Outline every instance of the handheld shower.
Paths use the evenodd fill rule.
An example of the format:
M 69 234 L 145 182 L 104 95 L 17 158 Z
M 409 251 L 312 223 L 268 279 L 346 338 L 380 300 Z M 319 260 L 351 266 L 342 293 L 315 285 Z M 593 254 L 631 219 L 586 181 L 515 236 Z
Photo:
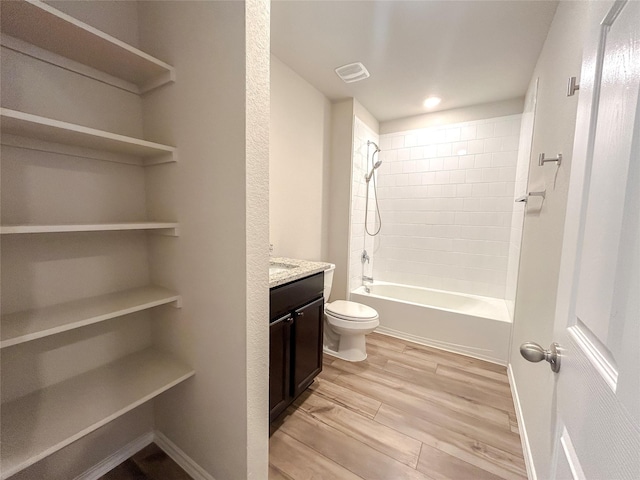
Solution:
M 368 148 L 371 144 L 372 145 L 376 148 L 375 149 L 371 157 L 373 166 L 369 173 L 365 175 L 365 180 L 368 184 L 371 179 L 375 170 L 380 167 L 381 163 L 382 165 L 382 160 L 378 160 L 378 161 L 374 163 L 374 159 L 376 154 L 380 152 L 380 149 L 376 143 L 371 141 L 367 141 L 367 146 Z
M 369 148 L 372 144 L 375 148 L 375 149 L 371 156 L 372 167 L 368 174 L 365 175 L 366 186 L 365 209 L 365 231 L 368 235 L 373 236 L 377 235 L 380 232 L 382 224 L 378 202 L 376 184 L 376 179 L 374 175 L 375 170 L 382 164 L 382 160 L 375 161 L 375 155 L 379 153 L 380 149 L 376 143 L 369 140 L 367 143 L 367 161 L 369 156 Z M 372 234 L 369 230 L 368 224 L 369 208 L 369 190 L 370 182 L 373 178 L 373 191 L 375 199 L 375 213 L 378 219 L 377 228 Z

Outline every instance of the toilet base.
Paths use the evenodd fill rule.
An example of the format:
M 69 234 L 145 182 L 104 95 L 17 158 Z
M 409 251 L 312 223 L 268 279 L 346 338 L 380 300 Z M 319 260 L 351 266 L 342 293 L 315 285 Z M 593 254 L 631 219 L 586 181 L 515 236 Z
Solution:
M 324 345 L 323 348 L 323 352 L 346 361 L 355 362 L 365 361 L 367 357 L 366 348 L 366 343 L 365 334 L 359 335 L 340 335 L 338 350 L 336 351 Z

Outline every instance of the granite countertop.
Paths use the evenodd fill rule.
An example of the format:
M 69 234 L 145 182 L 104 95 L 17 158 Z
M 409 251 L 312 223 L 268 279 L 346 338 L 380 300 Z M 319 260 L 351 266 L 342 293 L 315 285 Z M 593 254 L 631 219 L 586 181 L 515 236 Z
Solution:
M 317 262 L 279 257 L 270 257 L 270 267 L 274 267 L 287 268 L 282 271 L 269 274 L 269 287 L 271 288 L 285 284 L 323 271 L 330 268 L 331 264 L 323 262 Z

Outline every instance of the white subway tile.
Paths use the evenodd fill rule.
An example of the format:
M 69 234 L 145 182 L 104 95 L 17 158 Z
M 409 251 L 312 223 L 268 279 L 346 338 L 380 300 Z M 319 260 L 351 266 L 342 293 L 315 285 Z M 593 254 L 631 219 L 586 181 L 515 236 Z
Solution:
M 416 146 L 417 142 L 416 136 L 412 134 L 409 134 L 404 136 L 404 147 L 412 147 Z
M 443 164 L 443 168 L 446 170 L 452 170 L 457 169 L 459 164 L 458 161 L 458 157 L 453 156 L 455 157 L 448 157 L 444 158 Z
M 437 146 L 437 155 L 440 157 L 451 156 L 452 154 L 452 147 L 450 143 L 442 143 Z
M 416 171 L 419 172 L 425 172 L 429 170 L 429 165 L 430 163 L 428 159 L 421 159 L 416 161 Z
M 457 184 L 456 187 L 456 197 L 470 197 L 472 194 L 472 189 L 474 185 L 466 184 Z M 456 172 L 452 172 L 452 178 L 454 173 L 458 173 L 462 175 L 464 182 L 464 178 L 465 174 L 464 171 L 460 171 Z M 475 185 L 481 185 L 480 183 Z M 452 179 L 451 178 L 453 184 L 453 177 Z M 455 182 L 458 183 L 463 183 L 461 182 Z
M 466 175 L 465 174 L 465 170 L 460 169 L 458 170 L 454 170 L 450 172 L 450 183 L 464 183 Z
M 460 140 L 461 132 L 460 128 L 456 127 L 457 128 L 450 128 L 446 129 L 445 138 L 447 142 L 456 142 Z
M 496 137 L 492 137 L 494 138 L 488 138 L 484 140 L 484 147 L 483 152 L 486 153 L 491 153 L 501 151 L 501 147 L 502 141 L 503 139 Z
M 403 173 L 412 173 L 416 171 L 416 161 L 414 160 L 408 160 L 410 161 L 405 161 L 402 163 L 403 169 Z
M 422 174 L 422 183 L 423 185 L 427 185 L 435 183 L 435 172 L 428 172 Z
M 480 139 L 484 139 L 489 138 L 494 136 L 494 123 L 483 123 L 485 124 L 481 124 L 477 125 L 477 131 L 476 138 Z
M 476 129 L 477 129 L 476 125 L 468 125 L 470 126 L 465 126 L 461 128 L 461 134 L 460 139 L 463 140 L 472 140 L 476 139 Z
M 444 162 L 443 158 L 433 158 L 431 159 L 430 160 L 430 165 L 429 167 L 431 171 L 438 171 L 443 169 Z
M 442 196 L 445 197 L 455 197 L 456 195 L 456 185 L 442 185 Z
M 397 159 L 398 161 L 402 161 L 409 160 L 411 155 L 411 149 L 409 148 L 402 148 L 398 150 Z
M 450 172 L 448 171 L 440 171 L 436 172 L 436 183 L 441 184 L 449 183 L 450 177 Z
M 433 158 L 437 157 L 437 146 L 435 145 L 428 145 L 424 147 L 423 148 L 423 154 L 424 158 Z
M 395 162 L 390 165 L 390 172 L 391 174 L 395 174 L 402 173 L 403 169 L 403 162 Z
M 411 149 L 410 158 L 413 160 L 424 158 L 423 155 L 423 147 L 414 147 L 412 148 Z
M 482 174 L 483 182 L 498 182 L 502 179 L 501 176 L 501 168 L 482 168 Z
M 408 174 L 397 174 L 399 175 L 395 175 L 395 185 L 398 186 L 404 186 L 408 185 Z
M 468 152 L 468 145 L 466 141 L 462 141 L 460 142 L 454 142 L 452 145 L 452 153 L 455 155 L 466 155 Z
M 392 149 L 399 149 L 404 147 L 404 136 L 399 135 L 401 136 L 398 136 L 392 137 Z
M 438 129 L 433 132 L 433 139 L 434 143 L 442 143 L 447 141 L 446 138 L 446 130 L 444 129 Z
M 466 175 L 466 183 L 478 183 L 483 181 L 482 173 L 482 169 L 469 169 L 465 171 Z
M 410 186 L 411 185 L 421 185 L 422 181 L 422 174 L 420 173 L 412 173 L 408 175 L 409 177 L 408 181 Z
M 516 166 L 517 158 L 517 152 L 513 151 L 511 152 L 497 152 L 492 154 L 491 166 L 495 167 L 512 166 Z
M 505 137 L 501 138 L 500 149 L 502 151 L 517 151 L 519 144 L 519 137 L 515 136 Z
M 512 125 L 509 120 L 504 120 L 494 123 L 494 137 L 505 137 L 511 135 L 511 129 Z
M 474 161 L 475 155 L 465 155 L 459 157 L 459 168 L 461 169 L 474 168 Z
M 472 140 L 467 142 L 467 154 L 470 155 L 482 153 L 484 153 L 484 140 L 480 139 L 476 140 Z
M 380 137 L 380 148 L 384 151 L 390 150 L 393 149 L 392 141 L 393 137 L 389 135 L 384 135 Z
M 478 154 L 474 156 L 474 164 L 475 168 L 481 168 L 490 167 L 491 165 L 492 154 L 488 153 L 483 153 L 485 154 Z

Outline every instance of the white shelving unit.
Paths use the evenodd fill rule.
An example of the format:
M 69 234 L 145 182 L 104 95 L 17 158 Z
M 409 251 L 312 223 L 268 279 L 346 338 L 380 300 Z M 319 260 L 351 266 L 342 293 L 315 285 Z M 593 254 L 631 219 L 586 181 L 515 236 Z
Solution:
M 1 407 L 0 479 L 5 479 L 30 466 L 194 375 L 194 371 L 165 353 L 149 348 L 95 369 L 4 403 Z M 173 67 L 139 50 L 38 0 L 0 1 L 0 42 L 3 47 L 109 85 L 140 95 L 176 80 Z M 56 162 L 55 154 L 144 166 L 177 161 L 176 148 L 169 146 L 20 111 L 0 107 L 0 121 L 3 145 L 51 153 L 51 163 Z M 21 344 L 161 305 L 181 306 L 181 297 L 175 292 L 156 286 L 149 286 L 3 315 L 1 321 L 0 349 L 23 348 Z M 72 232 L 145 231 L 166 235 L 178 236 L 178 222 L 136 222 L 79 224 L 0 225 L 0 235 L 51 234 Z M 13 381 L 20 381 L 22 365 L 14 363 L 10 375 Z M 28 182 L 21 186 L 26 194 L 32 186 Z M 34 353 L 27 349 L 25 358 L 33 359 Z M 23 88 L 16 82 L 12 88 Z M 117 264 L 121 271 L 127 267 Z
M 19 225 L 4 225 L 0 226 L 0 234 L 4 235 L 13 234 L 32 234 L 86 232 L 145 230 L 156 231 L 163 234 L 171 236 L 178 236 L 178 223 L 172 222 L 126 222 L 122 223 L 88 224 L 76 224 L 42 225 L 27 224 Z
M 49 336 L 132 313 L 168 304 L 180 307 L 181 297 L 174 292 L 160 287 L 148 286 L 69 302 L 42 308 L 2 315 L 2 328 L 0 332 L 0 348 L 7 347 Z
M 0 123 L 3 135 L 2 140 L 3 144 L 45 151 L 74 154 L 80 156 L 145 166 L 176 161 L 176 149 L 173 147 L 57 120 L 5 108 L 0 108 Z M 97 152 L 105 152 L 111 156 L 101 155 Z
M 193 370 L 162 353 L 149 349 L 123 358 L 112 363 L 35 392 L 16 400 L 2 405 L 2 433 L 1 454 L 2 470 L 1 479 L 5 479 L 66 446 L 194 375 Z
M 138 94 L 145 93 L 167 83 L 175 81 L 175 71 L 173 67 L 121 41 L 38 0 L 13 0 L 1 3 L 1 26 L 4 36 L 2 43 L 5 47 L 13 49 L 82 74 Z

